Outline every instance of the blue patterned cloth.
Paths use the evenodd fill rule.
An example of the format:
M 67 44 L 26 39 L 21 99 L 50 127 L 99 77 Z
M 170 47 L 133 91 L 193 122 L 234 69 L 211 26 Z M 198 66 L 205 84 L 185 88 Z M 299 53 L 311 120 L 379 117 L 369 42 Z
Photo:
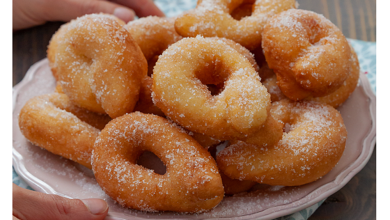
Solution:
M 357 54 L 359 59 L 361 70 L 365 73 L 369 80 L 372 89 L 376 94 L 376 42 L 368 42 L 356 40 L 349 39 Z M 183 12 L 196 7 L 196 0 L 155 0 L 156 5 L 161 8 L 164 13 L 169 17 L 177 16 Z M 277 220 L 307 220 L 314 212 L 324 201 L 324 200 L 312 206 L 290 215 L 278 218 Z M 13 168 L 13 183 L 27 189 L 33 190 L 27 183 L 20 178 Z

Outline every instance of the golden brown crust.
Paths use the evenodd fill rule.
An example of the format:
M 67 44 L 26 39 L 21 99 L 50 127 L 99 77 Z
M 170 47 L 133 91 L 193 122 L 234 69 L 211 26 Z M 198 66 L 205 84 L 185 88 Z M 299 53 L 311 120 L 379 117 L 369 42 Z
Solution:
M 283 133 L 283 138 L 275 145 L 269 146 L 265 146 L 259 143 L 257 145 L 249 144 L 240 141 L 227 147 L 217 155 L 217 160 L 218 166 L 228 177 L 243 180 L 250 180 L 265 184 L 274 185 L 292 186 L 301 185 L 314 181 L 326 174 L 337 164 L 343 153 L 345 146 L 347 136 L 347 132 L 340 113 L 331 106 L 314 102 L 291 102 L 287 100 L 283 100 L 277 103 L 278 107 L 270 114 L 276 114 L 285 125 L 286 132 Z
M 342 86 L 332 93 L 329 94 L 325 96 L 319 97 L 310 97 L 306 98 L 306 100 L 310 100 L 328 104 L 336 108 L 338 107 L 345 102 L 355 89 L 358 83 L 359 78 L 360 74 L 360 67 L 357 55 L 352 46 L 350 46 L 351 50 L 351 59 L 350 57 L 351 68 L 347 78 L 342 85 Z
M 158 116 L 136 112 L 115 119 L 106 126 L 97 139 L 93 155 L 93 169 L 97 182 L 108 195 L 122 205 L 139 210 L 148 211 L 203 212 L 214 208 L 223 198 L 224 193 L 221 179 L 215 161 L 208 152 L 193 139 L 177 126 Z M 167 168 L 165 175 L 159 175 L 150 170 L 136 164 L 137 157 L 144 151 L 150 151 L 160 158 Z
M 284 94 L 289 98 L 293 100 L 301 100 L 307 97 L 312 96 L 316 97 L 330 94 L 340 87 L 346 79 L 351 67 L 349 60 L 351 56 L 350 48 L 346 39 L 342 33 L 337 27 L 324 17 L 313 12 L 294 9 L 290 9 L 271 18 L 264 29 L 262 46 L 268 65 L 274 71 L 277 76 L 278 85 Z
M 227 176 L 221 172 L 220 173 L 224 188 L 225 194 L 230 195 L 246 192 L 252 188 L 253 186 L 257 184 L 257 182 L 246 180 L 244 180 L 232 179 Z
M 111 119 L 107 116 L 97 114 L 78 107 L 72 104 L 69 99 L 65 94 L 53 93 L 36 97 L 28 101 L 22 109 L 19 116 L 19 126 L 21 131 L 26 138 L 34 144 L 43 148 L 53 153 L 75 161 L 91 169 L 91 157 L 94 143 L 100 131 Z
M 153 82 L 153 101 L 169 118 L 191 131 L 204 134 L 222 140 L 226 140 L 235 137 L 242 137 L 257 131 L 267 118 L 267 111 L 270 105 L 270 98 L 264 86 L 261 85 L 258 75 L 248 60 L 231 47 L 217 40 L 198 37 L 184 39 L 170 46 L 160 57 L 154 69 Z M 212 96 L 206 85 L 210 84 L 217 85 L 224 82 L 224 90 L 216 96 Z
M 142 78 L 146 76 L 147 72 L 147 63 L 139 47 L 134 41 L 128 31 L 115 19 L 110 16 L 102 14 L 93 14 L 91 15 L 86 15 L 70 22 L 67 27 L 67 31 L 63 36 L 57 47 L 56 57 L 57 74 L 63 90 L 73 102 L 82 107 L 94 112 L 103 113 L 107 113 L 110 117 L 115 118 L 133 110 L 138 98 Z

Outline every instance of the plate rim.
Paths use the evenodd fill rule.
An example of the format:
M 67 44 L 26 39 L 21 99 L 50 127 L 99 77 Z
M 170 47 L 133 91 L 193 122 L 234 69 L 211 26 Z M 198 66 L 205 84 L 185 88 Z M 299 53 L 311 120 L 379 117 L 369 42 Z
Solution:
M 300 199 L 290 203 L 268 208 L 262 211 L 242 216 L 234 217 L 236 219 L 272 219 L 291 214 L 311 206 L 332 195 L 346 185 L 368 162 L 374 150 L 376 142 L 376 97 L 373 92 L 367 77 L 361 71 L 359 79 L 359 83 L 361 83 L 365 95 L 366 95 L 370 102 L 368 106 L 371 120 L 371 127 L 362 143 L 363 146 L 362 151 L 356 160 L 343 171 L 337 175 L 335 179 L 317 188 Z M 13 145 L 12 148 L 12 164 L 15 168 L 15 172 L 35 190 L 40 192 L 54 194 L 69 198 L 71 197 L 58 192 L 43 181 L 36 177 L 28 171 L 24 165 L 22 157 Z M 13 87 L 12 108 L 13 115 L 15 110 L 16 101 L 18 97 L 19 91 L 31 81 L 32 81 L 37 70 L 44 65 L 49 65 L 48 59 L 44 58 L 31 66 L 28 70 L 22 81 Z M 311 200 L 312 195 L 317 193 L 321 188 L 331 187 L 318 196 Z M 123 220 L 123 218 L 110 215 L 115 213 L 109 213 L 106 219 L 117 220 Z M 264 215 L 264 211 L 268 211 L 271 209 L 281 209 L 274 212 Z M 291 207 L 286 207 L 296 202 L 301 202 L 302 204 Z M 145 219 L 135 216 L 130 216 L 134 219 Z M 351 169 L 349 168 L 359 163 L 355 168 Z M 221 217 L 218 219 L 227 219 L 230 217 Z M 363 156 L 368 152 L 367 157 Z M 213 218 L 204 218 L 207 219 L 215 219 Z

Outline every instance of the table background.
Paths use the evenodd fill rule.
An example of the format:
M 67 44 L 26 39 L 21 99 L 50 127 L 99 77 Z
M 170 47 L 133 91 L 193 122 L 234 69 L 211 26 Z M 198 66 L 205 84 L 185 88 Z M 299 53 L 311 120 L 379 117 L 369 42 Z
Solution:
M 376 219 L 376 149 L 369 161 L 363 170 L 351 179 L 349 183 L 339 191 L 328 198 L 314 213 L 308 220 L 335 219 Z M 346 37 L 366 41 L 376 41 L 376 0 L 298 0 L 300 9 L 305 9 L 314 11 L 322 14 L 329 19 L 341 29 Z M 20 82 L 23 78 L 29 67 L 36 62 L 46 57 L 46 51 L 50 38 L 63 22 L 51 22 L 43 25 L 19 31 L 13 33 L 13 86 Z M 175 0 L 168 0 L 172 2 Z

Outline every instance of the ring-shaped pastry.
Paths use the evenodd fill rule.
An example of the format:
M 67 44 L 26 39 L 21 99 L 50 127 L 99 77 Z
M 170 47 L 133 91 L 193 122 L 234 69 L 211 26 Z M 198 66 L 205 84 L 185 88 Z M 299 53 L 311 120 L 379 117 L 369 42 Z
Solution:
M 88 110 L 100 113 L 106 113 L 113 118 L 120 116 L 133 110 L 138 99 L 141 81 L 141 79 L 147 75 L 147 63 L 139 47 L 134 41 L 128 31 L 115 19 L 110 16 L 102 14 L 93 14 L 84 16 L 72 21 L 68 24 L 66 33 L 62 34 L 57 46 L 55 61 L 57 70 L 56 74 L 65 94 L 76 104 Z
M 270 96 L 266 89 L 261 83 L 258 74 L 247 59 L 235 50 L 220 40 L 199 37 L 184 39 L 170 46 L 160 57 L 154 69 L 153 82 L 153 99 L 155 104 L 172 120 L 189 130 L 222 140 L 247 136 L 260 128 L 267 118 L 267 111 L 270 105 Z M 206 86 L 208 84 L 223 85 L 223 91 L 213 96 Z
M 289 98 L 296 101 L 311 96 L 315 97 L 322 96 L 332 93 L 342 85 L 346 79 L 351 67 L 350 61 L 351 53 L 349 45 L 346 39 L 340 30 L 326 18 L 313 12 L 303 10 L 291 9 L 274 16 L 270 19 L 264 29 L 262 45 L 267 62 L 270 68 L 273 69 L 277 77 L 278 85 L 284 94 Z
M 32 98 L 25 104 L 20 113 L 19 118 L 19 126 L 22 133 L 30 142 L 55 154 L 70 159 L 91 169 L 91 159 L 94 143 L 100 132 L 111 119 L 106 115 L 100 115 L 81 108 L 73 104 L 65 94 L 53 93 Z
M 240 141 L 234 143 L 223 150 L 217 156 L 217 160 L 218 166 L 228 177 L 243 180 L 250 180 L 265 184 L 274 185 L 293 186 L 302 185 L 314 181 L 328 173 L 337 163 L 341 157 L 345 147 L 347 136 L 347 132 L 340 113 L 335 109 L 328 105 L 315 102 L 291 102 L 288 100 L 283 100 L 272 104 L 277 106 L 271 114 L 275 114 L 285 126 L 281 128 L 281 133 L 285 129 L 283 136 L 275 145 L 251 144 Z M 268 129 L 276 129 L 271 127 Z
M 221 178 L 215 162 L 210 153 L 189 136 L 186 132 L 162 117 L 136 112 L 112 120 L 101 132 L 95 144 L 93 155 L 93 170 L 97 181 L 104 191 L 121 205 L 139 210 L 148 211 L 203 212 L 214 208 L 223 198 L 224 192 Z M 161 175 L 135 163 L 143 151 L 150 151 L 160 158 L 166 167 L 166 173 Z
M 272 16 L 283 11 L 297 7 L 295 0 L 275 0 L 271 1 L 265 0 L 250 1 L 238 0 L 199 0 L 195 9 L 189 11 L 177 17 L 175 24 L 176 31 L 183 36 L 188 37 L 194 37 L 198 35 L 206 37 L 221 37 L 230 39 L 242 45 L 250 50 L 257 48 L 261 44 L 262 38 L 262 32 L 267 20 Z M 252 15 L 238 20 L 234 19 L 230 14 L 243 3 L 253 3 Z

